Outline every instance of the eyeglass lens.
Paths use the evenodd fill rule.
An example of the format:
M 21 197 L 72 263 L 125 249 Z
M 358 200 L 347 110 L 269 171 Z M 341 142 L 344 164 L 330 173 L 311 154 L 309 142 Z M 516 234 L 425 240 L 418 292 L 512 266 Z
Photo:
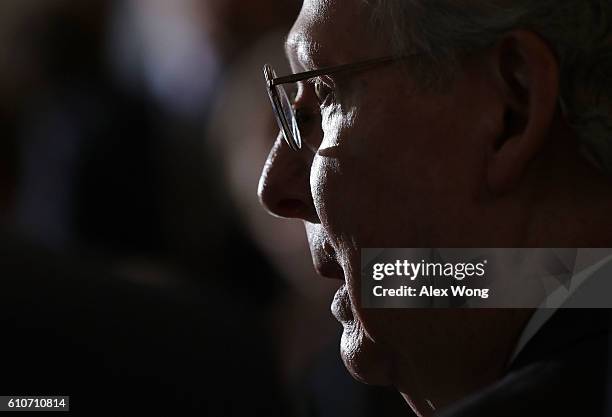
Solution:
M 269 90 L 270 98 L 277 121 L 287 143 L 292 149 L 296 150 L 301 148 L 301 137 L 292 102 L 286 89 L 283 85 L 276 85 Z M 276 73 L 269 65 L 264 68 L 267 80 L 276 79 Z

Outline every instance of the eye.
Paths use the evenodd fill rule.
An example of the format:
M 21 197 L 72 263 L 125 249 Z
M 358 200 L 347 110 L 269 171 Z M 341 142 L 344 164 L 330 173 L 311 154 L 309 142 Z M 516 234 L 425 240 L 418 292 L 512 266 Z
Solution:
M 314 121 L 314 116 L 311 111 L 305 109 L 297 106 L 294 110 L 295 117 L 301 132 L 306 133 L 310 127 L 310 126 Z
M 322 134 L 321 127 L 321 117 L 319 109 L 312 109 L 301 107 L 294 107 L 294 112 L 298 127 L 302 136 L 302 140 L 304 144 L 311 149 L 317 149 L 320 144 Z
M 333 98 L 332 94 L 333 90 L 324 82 L 320 78 L 314 79 L 314 86 L 315 94 L 320 105 L 321 106 L 327 105 L 329 100 Z

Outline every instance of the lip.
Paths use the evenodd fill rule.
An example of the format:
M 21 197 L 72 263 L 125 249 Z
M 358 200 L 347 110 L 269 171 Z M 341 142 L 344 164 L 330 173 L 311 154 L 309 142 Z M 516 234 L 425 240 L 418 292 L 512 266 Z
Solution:
M 317 234 L 311 235 L 309 232 L 309 239 L 314 267 L 317 273 L 321 276 L 329 278 L 345 281 L 344 271 L 337 259 L 336 252 L 334 248 L 325 237 Z
M 333 300 L 331 304 L 331 310 L 333 315 L 340 323 L 344 323 L 349 322 L 355 320 L 351 309 L 351 305 L 347 287 L 344 283 L 337 291 L 334 296 Z
M 344 270 L 338 261 L 335 249 L 326 238 L 324 234 L 314 226 L 306 226 L 315 271 L 321 276 L 342 281 L 342 284 L 336 292 L 331 305 L 331 312 L 336 319 L 342 323 L 353 321 L 353 315 L 348 291 L 346 284 Z

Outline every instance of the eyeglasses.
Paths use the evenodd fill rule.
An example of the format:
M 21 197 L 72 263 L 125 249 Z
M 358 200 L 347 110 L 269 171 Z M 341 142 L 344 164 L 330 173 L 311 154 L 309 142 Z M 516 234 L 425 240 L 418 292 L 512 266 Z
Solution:
M 330 75 L 348 71 L 357 71 L 369 69 L 378 66 L 387 64 L 408 58 L 410 56 L 402 56 L 398 57 L 387 57 L 363 61 L 355 63 L 323 68 L 281 77 L 277 77 L 275 70 L 268 64 L 264 65 L 263 70 L 266 82 L 267 89 L 272 105 L 277 122 L 286 142 L 292 150 L 296 151 L 302 148 L 302 142 L 294 106 L 284 85 L 301 81 L 325 75 Z

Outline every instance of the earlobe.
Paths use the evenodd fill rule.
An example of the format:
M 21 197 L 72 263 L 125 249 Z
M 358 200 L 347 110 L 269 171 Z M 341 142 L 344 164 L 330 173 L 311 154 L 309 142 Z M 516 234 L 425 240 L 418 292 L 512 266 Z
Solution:
M 495 47 L 492 56 L 496 82 L 504 104 L 504 112 L 503 123 L 495 140 L 491 142 L 487 162 L 487 178 L 488 188 L 496 194 L 504 193 L 511 189 L 519 182 L 530 162 L 537 154 L 548 139 L 557 108 L 558 97 L 559 69 L 555 54 L 549 45 L 535 33 L 524 30 L 518 30 L 507 33 Z

